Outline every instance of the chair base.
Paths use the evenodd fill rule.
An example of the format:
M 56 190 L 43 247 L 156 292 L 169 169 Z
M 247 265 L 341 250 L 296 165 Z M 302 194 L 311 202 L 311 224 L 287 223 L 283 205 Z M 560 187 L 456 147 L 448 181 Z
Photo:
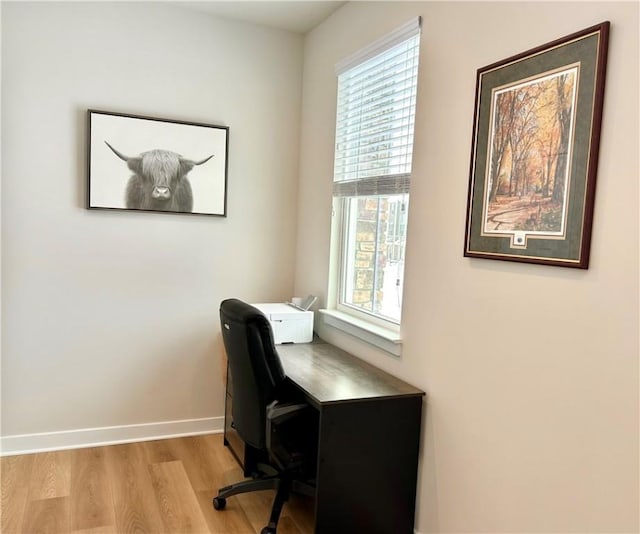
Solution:
M 284 504 L 288 499 L 291 491 L 303 494 L 309 496 L 313 496 L 315 491 L 315 486 L 297 480 L 293 480 L 285 473 L 279 473 L 274 475 L 261 477 L 243 481 L 224 487 L 220 489 L 217 496 L 213 498 L 213 507 L 217 510 L 223 510 L 226 506 L 226 499 L 232 496 L 249 492 L 276 489 L 276 495 L 274 500 L 268 525 L 262 529 L 261 534 L 276 534 L 278 521 Z
M 229 485 L 219 489 L 218 496 L 214 499 L 225 499 L 232 496 L 244 493 L 273 489 L 277 489 L 281 481 L 278 475 L 273 475 L 271 476 L 251 479 Z

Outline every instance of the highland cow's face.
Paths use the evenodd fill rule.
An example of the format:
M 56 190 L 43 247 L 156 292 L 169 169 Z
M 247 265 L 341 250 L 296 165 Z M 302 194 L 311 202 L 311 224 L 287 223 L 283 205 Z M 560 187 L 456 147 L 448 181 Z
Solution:
M 175 189 L 177 184 L 191 169 L 194 165 L 182 165 L 182 158 L 177 154 L 173 152 L 161 150 L 152 150 L 141 154 L 141 159 L 138 173 L 143 179 L 148 186 L 151 195 L 155 200 L 164 201 L 170 200 L 172 193 Z

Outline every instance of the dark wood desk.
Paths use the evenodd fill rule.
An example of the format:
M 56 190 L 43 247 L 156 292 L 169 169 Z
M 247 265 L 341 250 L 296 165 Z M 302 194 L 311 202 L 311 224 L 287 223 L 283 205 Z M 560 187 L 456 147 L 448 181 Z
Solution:
M 317 342 L 308 344 L 278 345 L 277 349 L 289 380 L 318 412 L 319 417 L 315 512 L 315 534 L 413 534 L 422 403 L 424 392 L 330 344 Z M 245 453 L 236 450 L 236 456 L 242 461 Z M 225 430 L 225 442 L 234 447 Z

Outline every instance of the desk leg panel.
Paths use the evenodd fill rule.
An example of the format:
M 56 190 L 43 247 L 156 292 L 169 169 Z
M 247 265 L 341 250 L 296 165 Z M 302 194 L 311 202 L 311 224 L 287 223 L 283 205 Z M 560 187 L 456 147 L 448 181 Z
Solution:
M 352 534 L 356 532 L 371 534 L 413 534 L 422 402 L 422 396 L 412 396 L 393 399 L 369 400 L 331 404 L 322 407 L 320 417 L 316 509 L 316 534 Z

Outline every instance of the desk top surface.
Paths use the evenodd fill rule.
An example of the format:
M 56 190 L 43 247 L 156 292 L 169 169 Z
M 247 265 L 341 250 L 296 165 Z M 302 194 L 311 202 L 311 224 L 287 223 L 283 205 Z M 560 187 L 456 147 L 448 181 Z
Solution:
M 303 344 L 278 345 L 277 350 L 287 376 L 319 405 L 341 402 L 424 395 L 423 391 L 364 361 L 330 344 L 322 342 Z

